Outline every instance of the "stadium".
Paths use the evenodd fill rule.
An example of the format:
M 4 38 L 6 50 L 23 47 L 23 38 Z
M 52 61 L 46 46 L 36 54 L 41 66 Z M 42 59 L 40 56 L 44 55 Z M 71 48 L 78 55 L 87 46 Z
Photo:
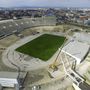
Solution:
M 0 59 L 2 60 L 1 66 L 3 67 L 2 71 L 18 72 L 20 75 L 21 73 L 20 72 L 29 72 L 30 77 L 32 75 L 39 70 L 43 70 L 44 67 L 46 71 L 45 72 L 46 73 L 50 73 L 49 74 L 45 74 L 45 79 L 48 77 L 48 83 L 53 82 L 56 80 L 61 80 L 65 74 L 71 78 L 71 83 L 70 80 L 67 86 L 69 86 L 72 82 L 75 87 L 77 86 L 75 85 L 82 85 L 82 83 L 85 80 L 72 70 L 75 69 L 76 69 L 78 73 L 82 76 L 84 75 L 84 74 L 81 69 L 84 65 L 84 63 L 88 63 L 87 68 L 88 70 L 89 64 L 86 59 L 90 57 L 89 51 L 90 53 L 90 40 L 89 42 L 90 35 L 86 33 L 81 31 L 79 32 L 74 32 L 73 27 L 73 26 L 69 25 L 71 26 L 66 25 L 68 29 L 63 31 L 62 29 L 64 28 L 62 24 L 59 29 L 57 25 L 56 27 L 56 18 L 54 17 L 44 17 L 40 18 L 25 18 L 17 20 L 9 20 L 1 21 L 0 24 L 0 44 L 1 42 L 0 49 L 0 53 L 2 54 Z M 33 87 L 35 85 L 42 85 L 42 82 L 46 84 L 46 83 L 44 79 L 39 82 L 38 81 L 37 78 L 36 81 L 38 82 L 33 83 L 34 81 L 33 82 L 27 82 L 27 78 L 25 81 L 27 84 L 24 85 L 28 86 L 28 83 L 30 84 L 30 87 L 29 88 Z M 8 86 L 12 85 L 12 87 L 14 87 L 11 83 L 7 83 L 6 86 L 8 87 Z M 49 79 L 49 77 L 54 78 L 58 77 L 54 80 Z M 39 74 L 43 75 L 42 74 L 41 72 L 44 72 L 44 71 L 39 71 Z M 75 27 L 75 29 L 78 28 L 80 31 L 81 29 L 81 28 Z M 78 80 L 77 82 L 77 78 L 81 81 L 79 82 Z M 3 83 L 2 86 L 5 86 Z M 31 80 L 32 81 L 32 78 L 30 78 Z M 72 75 L 73 73 L 74 75 L 74 76 Z M 11 85 L 7 85 L 7 84 L 9 84 Z M 25 89 L 28 90 L 30 90 L 29 89 Z

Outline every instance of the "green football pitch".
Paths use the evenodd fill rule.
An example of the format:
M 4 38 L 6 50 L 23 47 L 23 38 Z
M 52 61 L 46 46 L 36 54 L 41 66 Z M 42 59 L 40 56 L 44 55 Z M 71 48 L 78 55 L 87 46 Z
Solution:
M 60 47 L 63 43 L 65 39 L 65 37 L 59 36 L 49 34 L 45 34 L 43 35 L 42 35 L 35 39 L 27 43 L 16 49 L 16 51 L 29 55 L 33 57 L 41 59 L 41 60 L 45 61 L 49 60 L 58 49 L 59 47 L 60 49 Z

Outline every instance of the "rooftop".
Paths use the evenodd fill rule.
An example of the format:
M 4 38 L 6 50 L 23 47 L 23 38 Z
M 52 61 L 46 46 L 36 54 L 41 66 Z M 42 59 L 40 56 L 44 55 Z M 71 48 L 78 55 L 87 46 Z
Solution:
M 80 63 L 82 59 L 83 60 L 87 53 L 88 53 L 89 49 L 90 46 L 88 44 L 84 43 L 74 40 L 73 42 L 69 42 L 62 50 L 64 52 L 77 60 L 79 60 Z
M 18 72 L 6 72 L 0 71 L 0 78 L 6 78 L 13 79 L 11 78 L 16 79 L 18 76 Z

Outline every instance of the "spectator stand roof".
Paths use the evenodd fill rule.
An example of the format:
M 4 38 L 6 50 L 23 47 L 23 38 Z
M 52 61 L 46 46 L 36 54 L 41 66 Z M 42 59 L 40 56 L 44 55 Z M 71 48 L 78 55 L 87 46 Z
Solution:
M 90 34 L 85 33 L 81 32 L 83 33 L 76 33 L 72 36 L 76 38 L 75 39 L 81 42 L 82 42 L 86 43 L 90 45 Z
M 89 46 L 90 47 L 88 44 L 84 43 L 74 40 L 71 42 L 70 42 L 63 47 L 62 51 L 75 59 L 76 59 L 78 65 L 83 59 L 84 59 L 87 54 L 89 50 Z

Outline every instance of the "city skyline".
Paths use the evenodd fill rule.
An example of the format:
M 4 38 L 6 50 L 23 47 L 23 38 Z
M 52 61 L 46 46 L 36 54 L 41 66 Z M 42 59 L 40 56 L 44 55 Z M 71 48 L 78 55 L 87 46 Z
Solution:
M 0 7 L 24 7 L 22 6 L 29 7 L 90 7 L 90 0 L 27 0 L 29 1 L 23 0 L 0 0 Z

